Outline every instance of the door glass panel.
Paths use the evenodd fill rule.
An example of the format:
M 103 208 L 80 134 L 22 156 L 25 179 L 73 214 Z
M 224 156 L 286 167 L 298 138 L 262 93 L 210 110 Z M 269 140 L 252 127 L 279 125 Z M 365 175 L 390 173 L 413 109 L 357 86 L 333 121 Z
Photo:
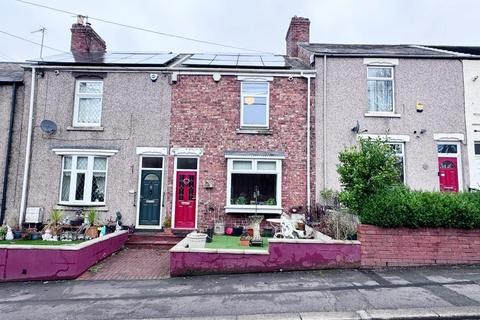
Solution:
M 190 170 L 196 170 L 197 168 L 197 158 L 177 158 L 177 169 Z
M 159 177 L 157 175 L 153 174 L 149 174 L 145 176 L 144 180 L 149 181 L 158 181 L 159 179 Z
M 189 176 L 189 181 L 188 185 L 189 191 L 188 189 L 189 194 L 188 196 L 188 200 L 194 200 L 194 176 Z
M 252 168 L 252 161 L 233 161 L 233 169 L 236 170 L 251 170 Z
M 162 168 L 163 166 L 163 158 L 159 157 L 143 157 L 142 160 L 142 167 L 145 168 Z
M 455 164 L 453 162 L 446 160 L 448 161 L 443 161 L 440 166 L 440 168 L 455 168 Z
M 184 186 L 185 186 L 184 182 L 185 176 L 183 175 L 179 175 L 179 181 L 177 182 L 179 186 L 178 196 L 178 200 L 184 200 Z
M 440 153 L 451 153 L 456 154 L 457 152 L 457 145 L 455 144 L 439 144 L 437 148 L 439 154 Z

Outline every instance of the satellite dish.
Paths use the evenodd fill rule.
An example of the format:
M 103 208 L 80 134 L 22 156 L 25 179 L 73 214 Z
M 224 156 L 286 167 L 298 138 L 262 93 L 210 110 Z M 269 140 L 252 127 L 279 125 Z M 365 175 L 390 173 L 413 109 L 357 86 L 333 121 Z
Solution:
M 50 135 L 55 133 L 57 131 L 57 127 L 56 123 L 50 120 L 42 120 L 40 127 L 42 131 Z

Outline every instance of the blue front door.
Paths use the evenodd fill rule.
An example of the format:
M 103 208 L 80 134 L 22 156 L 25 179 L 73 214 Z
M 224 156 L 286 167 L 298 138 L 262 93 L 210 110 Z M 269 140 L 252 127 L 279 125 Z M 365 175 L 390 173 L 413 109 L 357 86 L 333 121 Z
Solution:
M 140 202 L 139 225 L 159 225 L 160 223 L 161 192 L 162 186 L 162 176 L 160 171 L 148 170 L 142 170 L 142 175 L 140 197 Z

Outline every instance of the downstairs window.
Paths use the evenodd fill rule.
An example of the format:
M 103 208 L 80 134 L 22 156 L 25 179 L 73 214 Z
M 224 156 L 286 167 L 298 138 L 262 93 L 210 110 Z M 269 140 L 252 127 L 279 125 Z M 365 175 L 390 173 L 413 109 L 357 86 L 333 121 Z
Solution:
M 227 196 L 227 212 L 250 213 L 258 212 L 259 213 L 278 213 L 276 209 L 281 210 L 281 160 L 251 159 L 228 159 Z

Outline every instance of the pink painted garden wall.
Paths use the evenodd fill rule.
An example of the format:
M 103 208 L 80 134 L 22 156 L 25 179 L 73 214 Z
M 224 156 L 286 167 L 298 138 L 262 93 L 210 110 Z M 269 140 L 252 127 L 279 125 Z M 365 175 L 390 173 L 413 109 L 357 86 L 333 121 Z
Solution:
M 109 256 L 113 253 L 121 249 L 128 236 L 128 231 L 120 231 L 106 236 L 75 245 L 69 246 L 39 246 L 17 245 L 0 245 L 0 281 L 52 280 L 74 279 L 99 261 Z

